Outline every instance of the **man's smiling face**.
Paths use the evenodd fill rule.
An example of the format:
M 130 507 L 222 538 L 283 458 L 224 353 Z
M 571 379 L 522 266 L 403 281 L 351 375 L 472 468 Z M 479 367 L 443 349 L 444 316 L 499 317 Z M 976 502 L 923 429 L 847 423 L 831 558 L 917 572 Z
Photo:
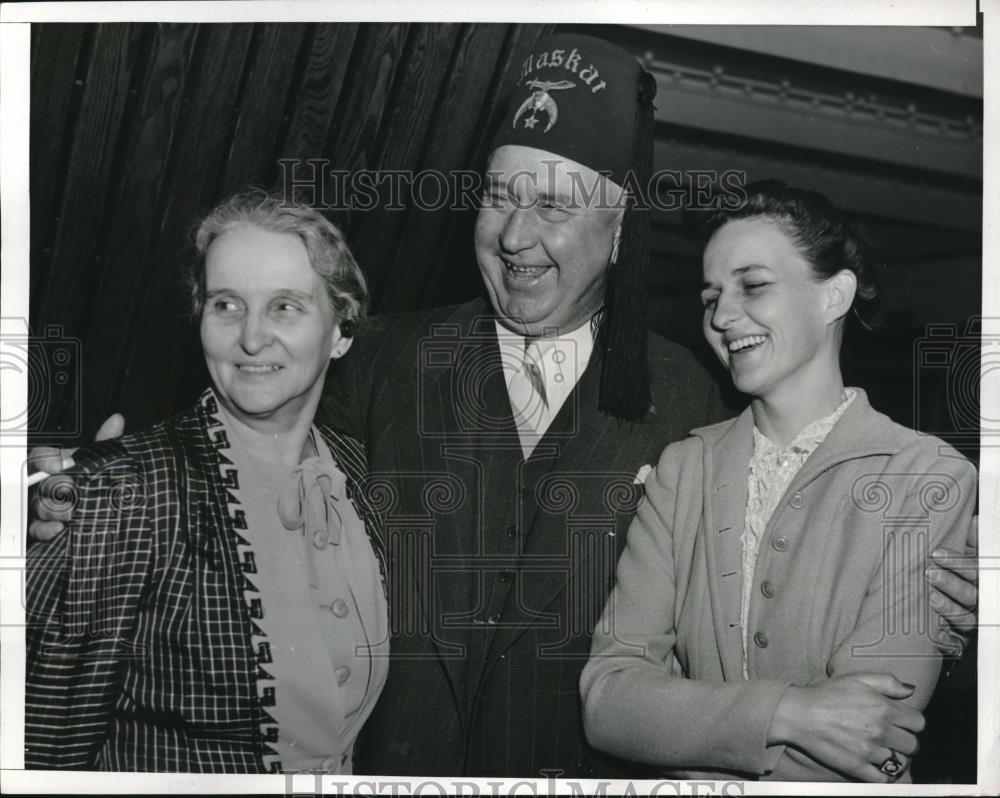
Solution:
M 498 148 L 492 155 L 487 171 L 488 183 L 476 225 L 475 242 L 478 263 L 492 303 L 503 324 L 518 333 L 536 337 L 553 328 L 564 334 L 586 324 L 603 303 L 607 276 L 622 214 L 620 203 L 623 189 L 589 168 L 551 153 L 528 147 L 509 145 Z

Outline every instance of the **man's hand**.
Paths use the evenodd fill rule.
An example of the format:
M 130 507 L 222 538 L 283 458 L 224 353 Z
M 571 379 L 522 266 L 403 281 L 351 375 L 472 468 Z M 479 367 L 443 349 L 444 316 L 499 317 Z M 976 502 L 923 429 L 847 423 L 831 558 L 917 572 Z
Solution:
M 945 548 L 935 549 L 931 555 L 933 562 L 926 570 L 926 575 L 931 588 L 930 602 L 932 607 L 948 625 L 936 631 L 935 642 L 945 654 L 960 655 L 977 624 L 978 578 L 977 561 L 978 517 L 974 516 L 968 532 L 964 554 Z
M 34 491 L 30 500 L 35 518 L 29 526 L 29 537 L 35 541 L 48 541 L 60 533 L 64 527 L 64 523 L 72 519 L 72 510 L 59 501 L 58 495 L 73 484 L 72 478 L 63 474 L 63 460 L 72 456 L 76 449 L 60 449 L 52 447 L 37 447 L 29 453 L 29 462 L 35 470 L 42 470 L 52 475 L 40 483 Z M 95 437 L 96 442 L 120 437 L 124 433 L 125 420 L 121 414 L 113 414 L 102 424 Z

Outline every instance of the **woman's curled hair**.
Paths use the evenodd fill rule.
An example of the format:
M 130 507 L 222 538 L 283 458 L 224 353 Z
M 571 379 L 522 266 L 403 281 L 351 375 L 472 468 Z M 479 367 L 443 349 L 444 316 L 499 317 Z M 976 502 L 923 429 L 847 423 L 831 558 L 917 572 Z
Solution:
M 185 285 L 188 292 L 194 317 L 200 318 L 205 302 L 205 260 L 208 249 L 219 236 L 236 227 L 248 225 L 272 232 L 297 235 L 305 247 L 312 267 L 323 280 L 337 320 L 345 337 L 351 337 L 356 331 L 358 322 L 364 319 L 368 303 L 368 293 L 365 278 L 339 229 L 315 208 L 259 189 L 248 189 L 224 200 L 207 214 L 198 225 L 194 237 L 197 257 L 185 276 Z

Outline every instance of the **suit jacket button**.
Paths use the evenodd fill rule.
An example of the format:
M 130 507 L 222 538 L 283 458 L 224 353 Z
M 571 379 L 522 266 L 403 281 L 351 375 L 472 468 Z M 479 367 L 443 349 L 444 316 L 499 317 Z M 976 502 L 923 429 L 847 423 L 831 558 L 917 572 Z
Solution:
M 772 539 L 772 546 L 775 550 L 780 552 L 785 551 L 788 547 L 788 539 L 784 536 L 778 536 Z
M 487 623 L 494 625 L 498 623 L 500 619 L 500 615 L 497 613 L 493 613 L 487 618 Z
M 768 598 L 773 597 L 775 593 L 775 589 L 773 583 L 767 580 L 764 580 L 761 585 L 761 591 L 764 596 Z
M 340 666 L 335 669 L 335 675 L 339 686 L 343 686 L 347 682 L 350 677 L 350 668 L 346 666 Z
M 791 507 L 795 509 L 799 509 L 804 506 L 805 500 L 801 493 L 795 493 L 791 498 L 789 503 Z
M 513 525 L 509 525 L 506 529 L 506 537 L 509 539 L 514 539 L 517 534 L 517 528 Z
M 754 642 L 759 648 L 764 649 L 769 645 L 769 641 L 766 635 L 763 632 L 759 631 L 754 634 L 753 638 Z
M 503 584 L 507 584 L 512 580 L 512 575 L 510 571 L 505 571 L 500 573 L 499 577 L 499 581 Z

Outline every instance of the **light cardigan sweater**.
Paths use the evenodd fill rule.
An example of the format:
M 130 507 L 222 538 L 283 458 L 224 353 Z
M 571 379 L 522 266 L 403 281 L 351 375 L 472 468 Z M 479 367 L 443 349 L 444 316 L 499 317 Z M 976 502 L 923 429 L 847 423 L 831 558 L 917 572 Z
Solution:
M 961 549 L 976 503 L 976 475 L 972 465 L 940 440 L 904 428 L 872 409 L 862 390 L 855 401 L 794 478 L 766 528 L 754 576 L 755 584 L 749 616 L 749 682 L 741 673 L 741 546 L 747 498 L 747 469 L 753 446 L 753 419 L 749 408 L 736 419 L 693 431 L 691 437 L 667 447 L 646 483 L 647 495 L 629 529 L 614 588 L 594 633 L 591 657 L 581 676 L 586 731 L 592 744 L 617 756 L 661 766 L 667 773 L 686 778 L 734 777 L 797 781 L 845 779 L 793 747 L 766 745 L 768 726 L 785 689 L 853 671 L 884 671 L 917 686 L 907 703 L 921 710 L 928 702 L 940 670 L 940 655 L 928 632 L 937 618 L 929 606 L 924 570 L 929 552 L 941 544 Z

